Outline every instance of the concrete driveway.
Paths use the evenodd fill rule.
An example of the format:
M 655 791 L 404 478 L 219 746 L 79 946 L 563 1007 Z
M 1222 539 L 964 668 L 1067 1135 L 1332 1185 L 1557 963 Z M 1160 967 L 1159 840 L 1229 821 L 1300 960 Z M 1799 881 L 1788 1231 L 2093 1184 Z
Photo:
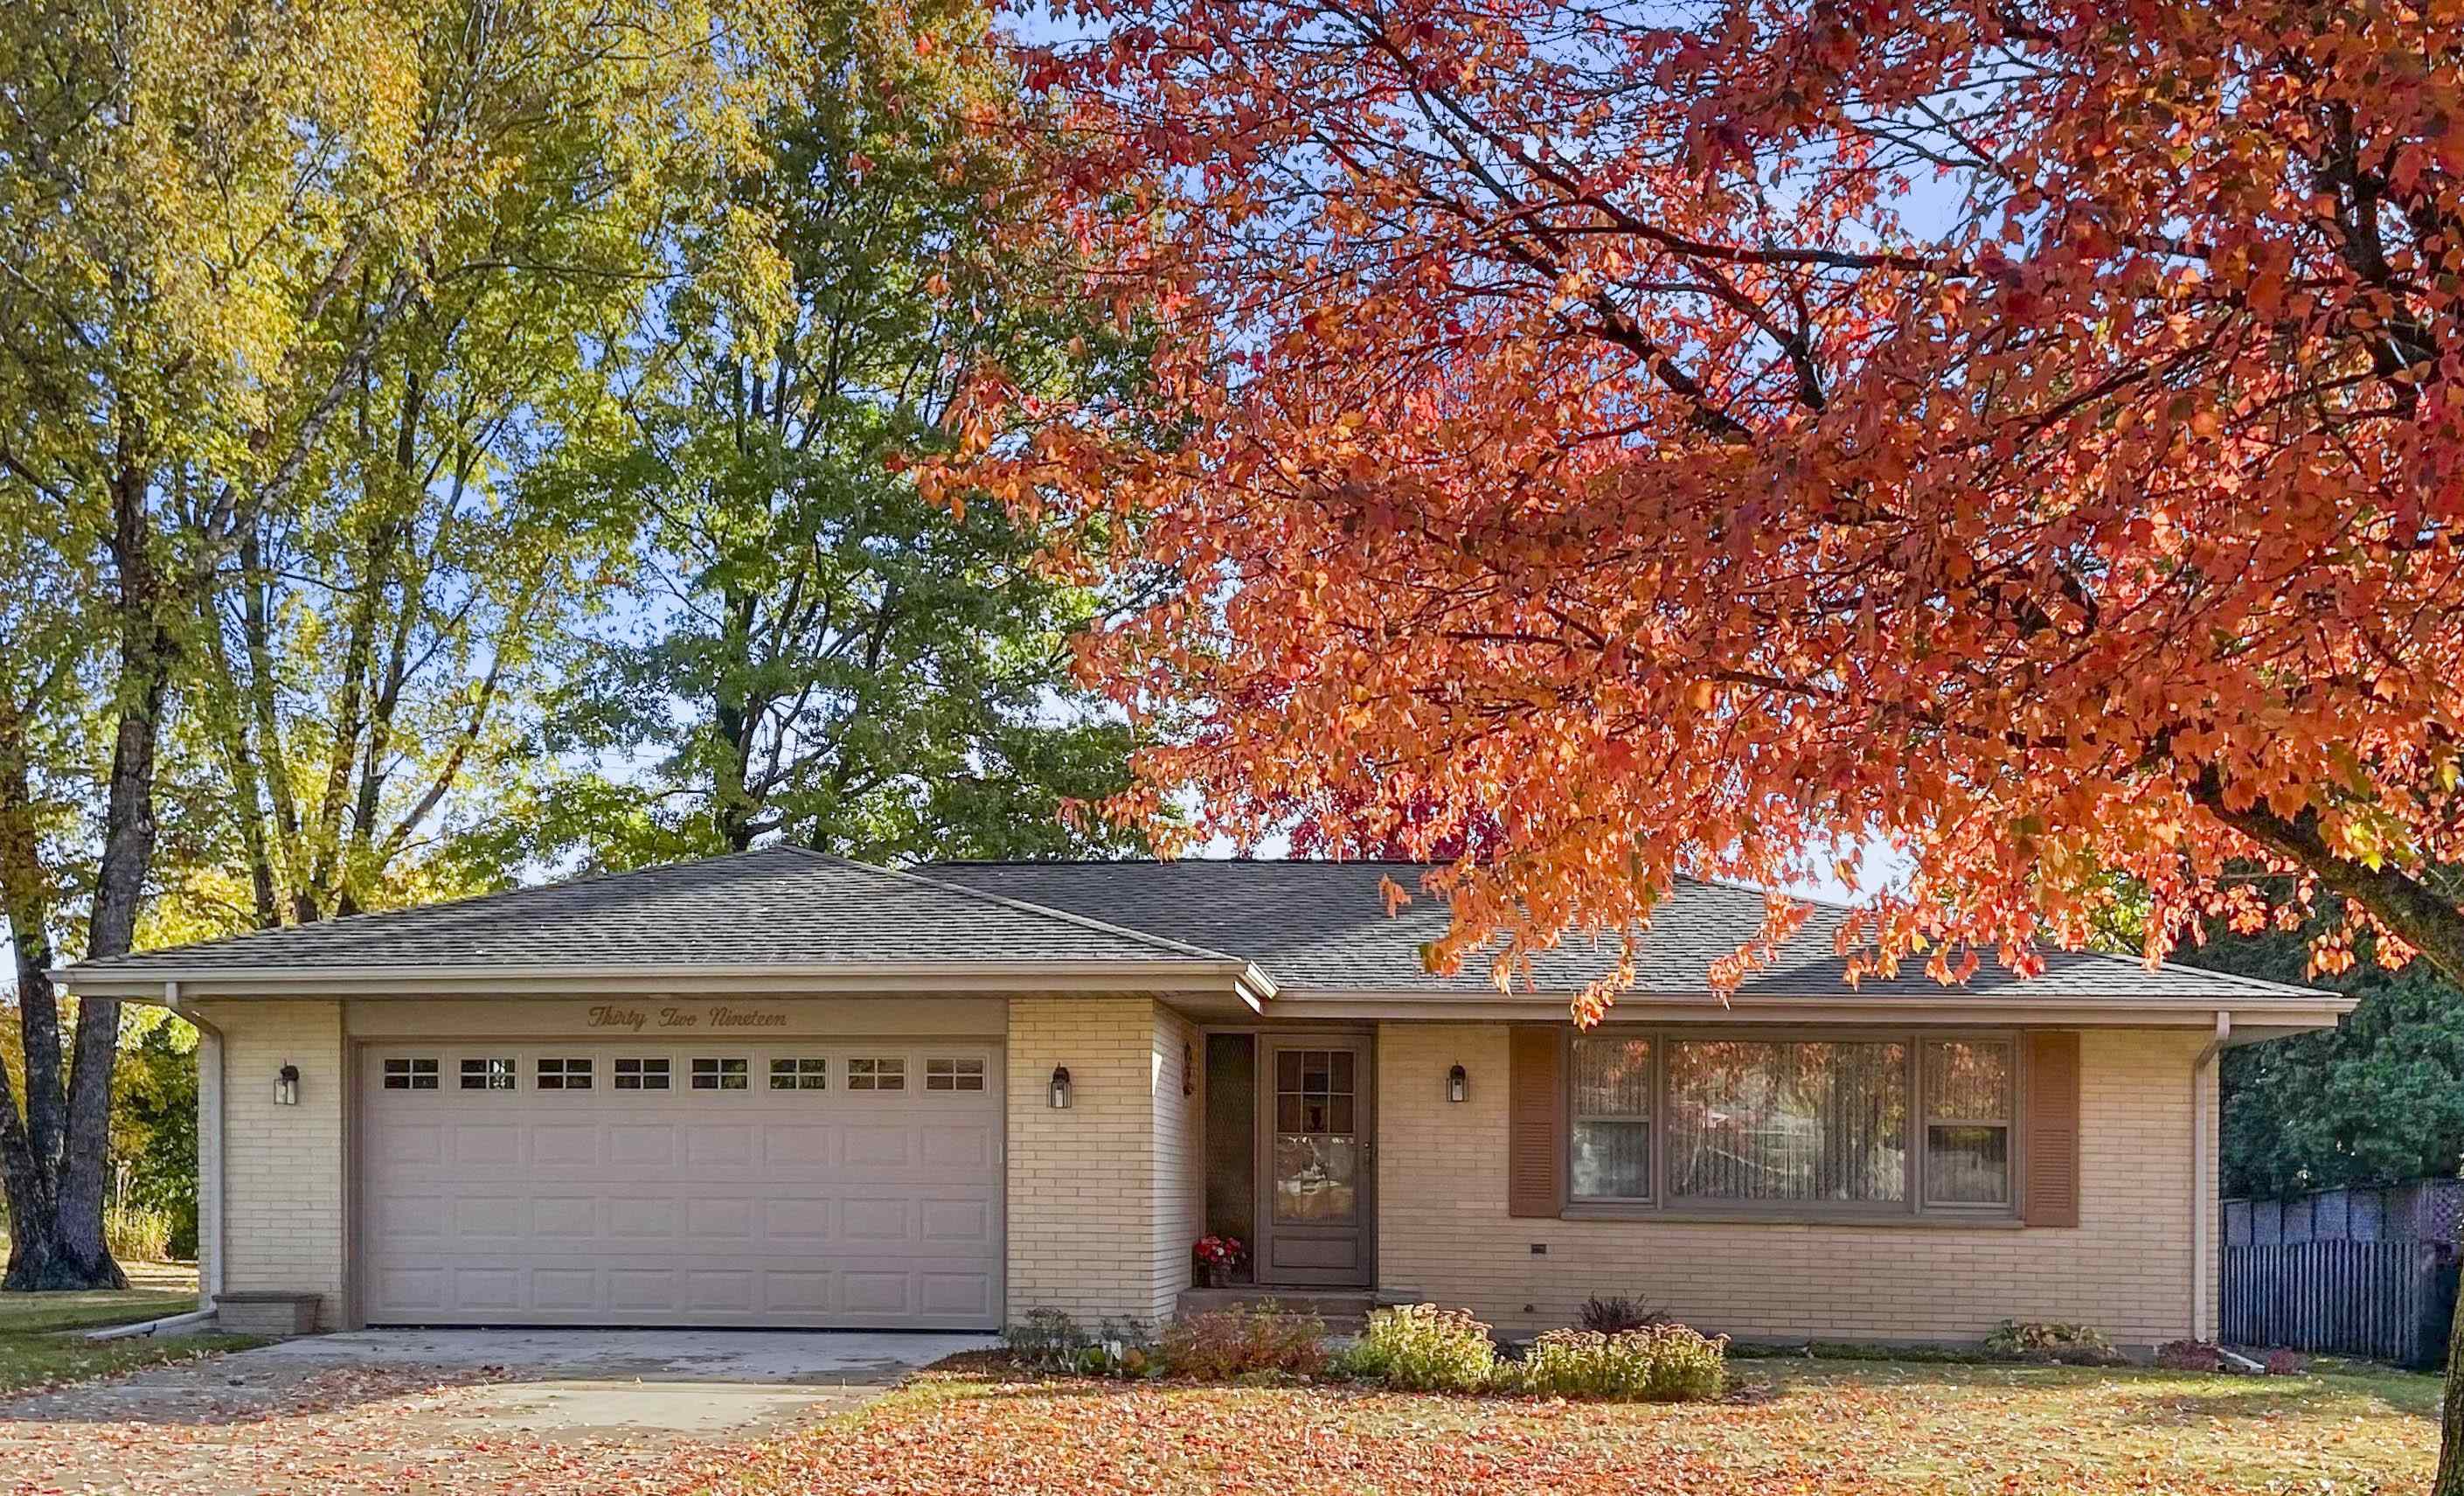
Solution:
M 986 1336 L 853 1331 L 367 1331 L 309 1338 L 0 1402 L 0 1491 L 222 1492 L 237 1496 L 358 1490 L 436 1493 L 510 1490 L 541 1493 L 664 1489 L 734 1451 L 862 1405 L 923 1365 L 998 1343 Z

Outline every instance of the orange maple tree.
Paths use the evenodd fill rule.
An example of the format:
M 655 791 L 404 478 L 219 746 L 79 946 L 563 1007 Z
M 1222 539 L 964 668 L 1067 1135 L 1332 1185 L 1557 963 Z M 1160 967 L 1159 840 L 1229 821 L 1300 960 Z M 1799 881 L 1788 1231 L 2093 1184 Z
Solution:
M 1155 407 L 1039 406 L 988 370 L 963 418 L 960 475 L 1019 505 L 1119 518 L 1083 563 L 1155 569 L 1175 583 L 1089 644 L 1086 668 L 1135 711 L 1197 702 L 1197 727 L 1145 756 L 1145 807 L 1196 787 L 1205 833 L 1261 836 L 1274 818 L 1338 807 L 1362 844 L 1435 847 L 1495 825 L 1487 855 L 1435 880 L 1458 911 L 1457 960 L 1504 930 L 1524 949 L 1573 931 L 1626 932 L 1682 872 L 1781 884 L 1883 837 L 1914 869 L 1854 931 L 1859 971 L 1918 957 L 1943 979 L 2083 940 L 2122 872 L 2152 893 L 2151 956 L 2217 913 L 2249 924 L 2331 892 L 2391 961 L 2421 953 L 2464 979 L 2457 796 L 2464 363 L 2464 6 L 2102 3 L 1560 5 L 1534 0 L 1110 0 L 1078 15 L 1089 40 L 1028 52 L 1028 79 L 1067 110 L 1053 209 L 1079 228 L 1090 294 L 1155 322 Z M 2316 950 L 2322 968 L 2351 959 L 2350 929 Z
M 1072 560 L 1171 579 L 1089 646 L 1084 666 L 1134 712 L 1178 702 L 1196 726 L 1144 756 L 1142 811 L 1195 789 L 1207 831 L 1256 838 L 1274 817 L 1340 815 L 1354 844 L 1429 848 L 1498 828 L 1430 881 L 1457 914 L 1446 961 L 1486 953 L 1508 980 L 1522 952 L 1577 932 L 1627 935 L 1682 873 L 1782 884 L 1885 838 L 1913 869 L 1842 937 L 1854 974 L 1918 960 L 1943 980 L 2085 941 L 2122 874 L 2152 897 L 2151 958 L 2220 914 L 2248 929 L 2321 899 L 2347 913 L 2314 962 L 2426 957 L 2464 981 L 2457 719 L 2464 703 L 2464 4 L 2004 0 L 1709 0 L 1699 6 L 1503 0 L 1079 0 L 1072 43 L 1028 51 L 1027 78 L 1067 115 L 1052 210 L 1078 227 L 1089 294 L 1155 324 L 1153 407 L 1039 407 L 989 370 L 965 413 L 956 476 L 1111 539 Z M 1625 975 L 1620 964 L 1576 1005 L 1595 1019 Z M 1732 985 L 1759 956 L 1749 948 L 1710 975 Z
M 1442 961 L 1488 953 L 1507 980 L 1523 952 L 1579 931 L 1628 937 L 1681 873 L 1783 884 L 1881 837 L 1913 869 L 1842 935 L 1852 976 L 1915 959 L 1945 981 L 2084 941 L 2123 874 L 2149 895 L 2151 958 L 2220 913 L 2245 929 L 2338 899 L 2347 919 L 2313 949 L 2317 966 L 2423 956 L 2464 981 L 2457 719 L 2464 703 L 2464 5 L 1957 0 L 1560 4 L 1540 0 L 1091 0 L 1075 44 L 1031 51 L 1027 75 L 1067 113 L 1052 209 L 1078 227 L 1091 295 L 1155 323 L 1155 407 L 1043 407 L 988 370 L 963 420 L 957 475 L 1111 539 L 1073 560 L 1171 579 L 1088 646 L 1085 668 L 1135 713 L 1176 702 L 1197 724 L 1144 757 L 1141 812 L 1196 789 L 1204 831 L 1252 839 L 1299 805 L 1360 844 L 1432 848 L 1495 828 L 1430 882 L 1457 916 Z M 2464 1491 L 2454 1388 L 2440 1491 Z M 1594 1020 L 1629 971 L 1623 960 L 1575 1005 Z M 1775 898 L 1767 936 L 1786 935 L 1797 912 Z M 1709 974 L 1733 984 L 1767 943 Z

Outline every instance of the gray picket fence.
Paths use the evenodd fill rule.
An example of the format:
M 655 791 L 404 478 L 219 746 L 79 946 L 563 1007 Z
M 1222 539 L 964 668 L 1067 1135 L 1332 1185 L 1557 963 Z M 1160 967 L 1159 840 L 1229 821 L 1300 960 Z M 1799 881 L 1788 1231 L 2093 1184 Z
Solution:
M 2220 1263 L 2221 1337 L 2226 1344 L 2371 1357 L 2415 1367 L 2436 1365 L 2443 1355 L 2457 1289 L 2455 1226 L 2459 1183 L 2443 1179 L 2380 1190 L 2325 1191 L 2285 1201 L 2224 1201 L 2225 1232 Z

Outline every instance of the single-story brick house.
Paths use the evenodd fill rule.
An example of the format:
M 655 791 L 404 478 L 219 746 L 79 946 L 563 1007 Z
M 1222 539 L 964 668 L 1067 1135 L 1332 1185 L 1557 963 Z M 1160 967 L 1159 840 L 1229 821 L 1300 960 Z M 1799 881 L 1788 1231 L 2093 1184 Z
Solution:
M 1482 969 L 1438 979 L 1419 957 L 1447 915 L 1427 897 L 1388 917 L 1380 880 L 1415 886 L 1419 869 L 1363 862 L 942 864 L 901 872 L 777 848 L 79 964 L 63 975 L 74 992 L 168 1004 L 201 1027 L 202 1223 L 208 1287 L 234 1321 L 272 1295 L 309 1295 L 317 1324 L 713 1325 L 994 1329 L 1036 1308 L 1155 1321 L 1192 1283 L 1194 1240 L 1220 1231 L 1251 1244 L 1246 1279 L 1294 1294 L 1373 1293 L 1465 1305 L 1511 1335 L 1568 1323 L 1588 1295 L 1624 1293 L 1735 1336 L 1972 1340 L 2008 1316 L 2089 1322 L 2127 1344 L 2210 1333 L 2213 1321 L 2218 1049 L 2333 1023 L 2351 1003 L 2332 995 L 2127 958 L 2058 954 L 2030 981 L 1991 969 L 1952 989 L 1915 974 L 1846 987 L 1823 913 L 1725 1004 L 1703 974 L 1758 928 L 1762 895 L 1719 885 L 1681 887 L 1647 932 L 1638 986 L 1593 1033 L 1574 1031 L 1565 1002 L 1605 957 L 1585 947 L 1543 957 L 1530 992 L 1499 993 Z

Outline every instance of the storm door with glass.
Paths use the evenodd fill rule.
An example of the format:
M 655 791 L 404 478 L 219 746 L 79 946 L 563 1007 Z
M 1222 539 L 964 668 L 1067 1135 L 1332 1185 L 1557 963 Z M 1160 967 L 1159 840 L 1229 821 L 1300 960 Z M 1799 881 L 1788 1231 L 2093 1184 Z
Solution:
M 1259 1073 L 1261 1192 L 1258 1214 L 1257 1276 L 1261 1284 L 1367 1287 L 1373 1281 L 1373 1106 L 1369 1039 L 1269 1039 Z

